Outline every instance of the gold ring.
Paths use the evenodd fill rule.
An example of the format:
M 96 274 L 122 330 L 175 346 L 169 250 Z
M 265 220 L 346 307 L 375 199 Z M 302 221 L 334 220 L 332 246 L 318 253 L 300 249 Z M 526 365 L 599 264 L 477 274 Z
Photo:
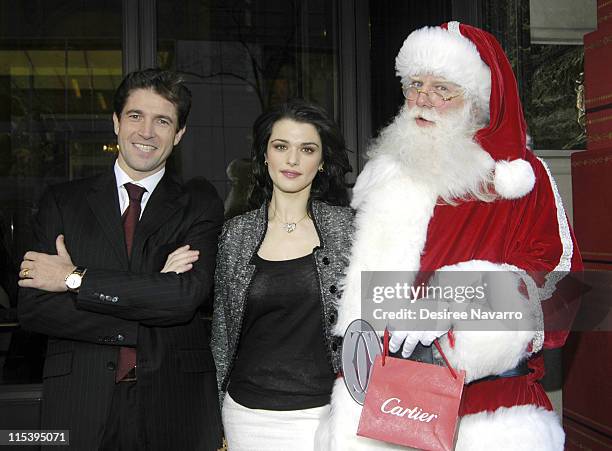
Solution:
M 23 268 L 22 275 L 23 273 L 23 278 L 28 278 L 29 270 L 30 269 L 25 268 L 24 270 Z

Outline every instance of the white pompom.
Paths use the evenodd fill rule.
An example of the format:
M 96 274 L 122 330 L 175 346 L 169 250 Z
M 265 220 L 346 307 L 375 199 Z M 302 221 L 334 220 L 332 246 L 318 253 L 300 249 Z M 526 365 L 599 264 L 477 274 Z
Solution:
M 535 183 L 535 176 L 532 166 L 526 161 L 522 159 L 517 159 L 512 161 L 497 161 L 495 169 L 494 186 L 497 193 L 502 197 L 508 199 L 516 199 L 522 197 L 531 191 Z

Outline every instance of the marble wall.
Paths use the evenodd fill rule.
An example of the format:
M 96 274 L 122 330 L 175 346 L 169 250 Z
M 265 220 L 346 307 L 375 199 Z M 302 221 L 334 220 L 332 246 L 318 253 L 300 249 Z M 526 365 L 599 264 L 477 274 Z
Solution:
M 534 149 L 584 149 L 586 145 L 584 132 L 577 122 L 576 90 L 583 68 L 583 56 L 582 35 L 590 30 L 595 21 L 596 11 L 593 0 L 506 0 L 492 0 L 483 6 L 485 11 L 483 27 L 496 36 L 506 52 L 513 67 Z

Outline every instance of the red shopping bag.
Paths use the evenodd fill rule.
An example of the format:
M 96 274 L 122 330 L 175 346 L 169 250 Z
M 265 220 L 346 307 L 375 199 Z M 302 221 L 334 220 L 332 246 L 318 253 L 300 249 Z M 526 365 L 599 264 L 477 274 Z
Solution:
M 385 330 L 385 343 L 383 355 L 376 358 L 367 390 L 358 428 L 357 435 L 429 451 L 453 450 L 459 408 L 465 377 L 465 371 L 456 371 L 450 366 L 436 339 L 434 343 L 445 361 L 448 367 L 388 357 L 388 332 Z

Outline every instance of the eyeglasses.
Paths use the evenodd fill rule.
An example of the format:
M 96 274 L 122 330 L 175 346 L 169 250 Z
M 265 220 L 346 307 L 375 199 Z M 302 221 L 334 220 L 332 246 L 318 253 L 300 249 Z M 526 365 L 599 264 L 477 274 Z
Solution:
M 436 90 L 423 90 L 411 84 L 407 85 L 402 85 L 403 94 L 406 99 L 407 100 L 416 102 L 418 98 L 419 94 L 425 94 L 428 104 L 435 108 L 440 107 L 453 99 L 462 95 L 463 94 L 463 90 L 455 94 L 446 95 L 443 93 Z

